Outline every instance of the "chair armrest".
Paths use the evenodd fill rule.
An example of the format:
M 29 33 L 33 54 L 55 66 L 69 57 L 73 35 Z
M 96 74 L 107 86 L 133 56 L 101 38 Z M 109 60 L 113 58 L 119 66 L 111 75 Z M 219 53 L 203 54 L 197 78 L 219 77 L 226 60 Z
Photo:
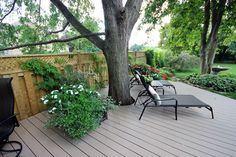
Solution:
M 5 119 L 0 122 L 0 126 L 7 122 L 11 121 L 12 119 L 14 121 L 14 125 L 18 127 L 19 127 L 19 125 L 18 121 L 16 117 L 16 114 L 15 114 L 11 116 L 6 119 Z

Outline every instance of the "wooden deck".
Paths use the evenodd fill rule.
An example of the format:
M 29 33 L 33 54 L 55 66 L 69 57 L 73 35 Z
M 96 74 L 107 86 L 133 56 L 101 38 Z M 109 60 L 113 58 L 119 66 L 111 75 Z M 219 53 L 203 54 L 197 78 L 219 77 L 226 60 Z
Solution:
M 141 121 L 137 120 L 140 114 L 142 109 L 141 105 L 119 107 L 115 110 L 109 113 L 109 119 L 103 122 L 100 127 L 80 140 L 74 140 L 67 137 L 57 129 L 49 129 L 44 127 L 47 117 L 47 113 L 43 112 L 20 122 L 21 126 L 15 129 L 14 133 L 10 136 L 10 140 L 19 140 L 23 145 L 22 157 L 65 157 L 69 156 L 82 157 L 87 156 L 98 157 L 107 156 L 114 157 L 125 156 L 129 157 L 146 156 L 144 157 L 161 156 L 165 157 L 178 156 L 182 157 L 189 156 L 197 156 L 204 157 L 213 156 L 217 157 L 232 156 L 236 156 L 236 101 L 196 88 L 180 83 L 176 83 L 177 93 L 184 93 L 183 87 L 186 93 L 190 94 L 188 90 L 203 101 L 207 100 L 214 109 L 215 119 L 211 119 L 210 111 L 198 108 L 180 108 L 178 111 L 178 121 L 174 120 L 174 108 L 147 108 Z M 0 157 L 11 157 L 15 154 L 3 153 Z M 139 88 L 134 89 L 133 94 L 136 95 Z

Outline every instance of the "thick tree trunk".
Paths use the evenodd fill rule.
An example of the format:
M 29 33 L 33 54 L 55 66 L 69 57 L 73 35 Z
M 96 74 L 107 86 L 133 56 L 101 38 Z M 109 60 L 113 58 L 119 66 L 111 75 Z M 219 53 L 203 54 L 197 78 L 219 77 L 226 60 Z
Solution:
M 216 0 L 205 0 L 205 6 L 204 10 L 205 14 L 204 17 L 204 23 L 202 35 L 201 40 L 201 49 L 200 53 L 201 69 L 201 74 L 207 74 L 211 73 L 213 63 L 214 63 L 215 54 L 217 45 L 217 36 L 221 22 L 223 14 L 224 13 L 226 0 L 219 0 L 219 1 L 218 5 Z M 207 40 L 207 34 L 210 21 L 210 8 L 212 9 L 211 20 L 211 30 L 209 35 Z M 212 5 L 210 6 L 210 1 Z
M 109 54 L 106 58 L 107 63 L 108 67 L 109 81 L 109 91 L 108 95 L 109 95 L 118 102 L 122 104 L 120 105 L 128 105 L 132 103 L 132 100 L 130 94 L 129 86 L 128 67 L 128 59 L 126 53 L 127 49 L 126 51 L 123 47 L 122 49 L 120 49 L 119 53 L 116 52 L 108 49 L 106 50 L 105 48 L 106 53 L 110 53 Z M 114 43 L 110 43 L 111 46 Z
M 139 13 L 141 6 L 143 0 L 127 0 L 127 1 L 124 7 L 122 0 L 102 0 L 104 13 L 105 27 L 105 31 L 106 35 L 105 40 L 103 40 L 97 36 L 87 37 L 87 39 L 94 43 L 98 47 L 103 50 L 107 63 L 108 67 L 109 79 L 109 95 L 122 105 L 127 105 L 132 103 L 132 99 L 130 95 L 129 85 L 128 66 L 128 43 L 132 29 L 138 18 L 140 14 Z M 52 3 L 60 10 L 71 25 L 78 31 L 82 34 L 90 34 L 91 32 L 87 29 L 77 20 L 75 16 L 73 16 L 66 6 L 59 0 L 51 0 Z
M 108 67 L 109 79 L 109 95 L 118 102 L 122 105 L 128 105 L 132 103 L 132 99 L 130 93 L 129 85 L 128 64 L 128 44 L 132 28 L 136 22 L 139 15 L 139 11 L 141 6 L 142 0 L 128 0 L 124 7 L 121 0 L 102 0 L 103 4 L 105 24 L 106 38 L 104 47 L 103 51 L 104 51 Z
M 200 58 L 200 64 L 201 74 L 206 74 L 207 72 L 207 56 L 208 56 L 207 52 L 206 48 L 207 50 L 207 34 L 209 26 L 210 16 L 210 0 L 205 0 L 204 13 L 204 23 L 201 37 L 201 41 Z
M 209 44 L 208 52 L 207 55 L 208 53 L 207 62 L 207 68 L 206 66 L 207 70 L 207 73 L 210 74 L 212 70 L 212 66 L 214 62 L 216 48 L 217 46 L 217 37 L 216 39 L 217 34 L 214 33 L 211 37 L 211 40 Z

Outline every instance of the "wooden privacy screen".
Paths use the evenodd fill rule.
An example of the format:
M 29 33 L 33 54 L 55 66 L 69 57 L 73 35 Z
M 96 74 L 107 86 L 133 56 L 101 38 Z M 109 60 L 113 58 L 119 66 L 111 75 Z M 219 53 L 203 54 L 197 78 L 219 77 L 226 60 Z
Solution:
M 88 79 L 89 85 L 93 86 L 95 83 L 95 79 L 98 78 L 99 82 L 108 83 L 108 76 L 106 63 L 104 57 L 102 53 L 96 53 L 97 57 L 100 57 L 99 63 L 94 61 L 92 54 L 86 53 L 80 53 L 76 54 L 71 54 L 39 55 L 35 55 L 13 56 L 4 56 L 0 57 L 0 76 L 5 78 L 9 77 L 13 77 L 12 85 L 15 97 L 15 112 L 18 113 L 18 119 L 24 119 L 40 112 L 48 108 L 39 101 L 41 97 L 46 94 L 43 90 L 38 90 L 34 83 L 37 79 L 38 81 L 42 78 L 36 76 L 31 72 L 22 70 L 19 65 L 19 62 L 28 60 L 33 58 L 37 58 L 53 64 L 61 71 L 63 72 L 63 67 L 68 64 L 72 65 L 76 70 L 83 72 L 88 74 Z M 129 53 L 135 61 L 141 61 L 146 62 L 145 54 L 141 52 L 137 53 Z M 100 74 L 96 74 L 96 68 L 97 64 L 100 68 Z

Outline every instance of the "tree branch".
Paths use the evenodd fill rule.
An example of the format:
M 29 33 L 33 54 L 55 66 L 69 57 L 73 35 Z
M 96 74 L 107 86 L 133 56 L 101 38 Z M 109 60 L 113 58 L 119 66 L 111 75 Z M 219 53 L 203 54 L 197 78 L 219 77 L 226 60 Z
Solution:
M 3 20 L 13 11 L 17 0 L 14 0 L 12 4 L 12 6 L 10 10 L 7 12 L 9 13 L 7 13 L 0 19 L 0 23 L 2 23 Z
M 5 48 L 0 49 L 0 51 L 9 50 L 17 49 L 20 48 L 32 46 L 45 45 L 55 43 L 67 42 L 81 38 L 86 38 L 94 36 L 106 35 L 104 34 L 106 33 L 102 32 L 100 33 L 93 33 L 84 35 L 76 36 L 71 38 L 63 39 L 58 39 L 47 41 L 35 43 L 31 43 L 19 45 L 11 47 Z
M 65 22 L 67 23 L 62 27 L 62 29 L 55 31 L 51 31 L 47 33 L 49 34 L 55 34 L 61 32 L 63 32 L 69 24 L 69 22 Z
M 128 13 L 128 19 L 129 23 L 128 28 L 128 35 L 130 36 L 132 30 L 140 15 L 140 11 L 142 4 L 143 0 L 127 0 L 126 4 L 125 5 L 125 9 Z
M 51 1 L 61 12 L 67 20 L 76 30 L 80 32 L 81 35 L 87 34 L 91 34 L 92 32 L 82 25 L 73 15 L 63 3 L 59 0 L 51 0 Z M 103 40 L 97 36 L 88 36 L 90 37 L 85 37 L 99 48 L 102 50 L 104 49 L 104 40 Z

